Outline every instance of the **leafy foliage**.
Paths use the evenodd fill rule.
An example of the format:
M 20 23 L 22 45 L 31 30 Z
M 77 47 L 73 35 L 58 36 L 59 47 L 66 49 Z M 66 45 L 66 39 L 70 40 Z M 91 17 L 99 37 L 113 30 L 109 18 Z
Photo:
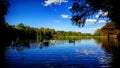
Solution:
M 69 38 L 77 38 L 79 36 L 91 36 L 91 34 L 87 33 L 84 34 L 80 32 L 68 31 L 55 31 L 55 29 L 45 28 L 35 28 L 28 26 L 26 26 L 22 23 L 19 24 L 15 26 L 14 25 L 10 25 L 6 22 L 5 21 L 5 26 L 8 28 L 5 28 L 9 31 L 6 33 L 10 33 L 9 34 L 8 38 L 9 36 L 9 40 L 14 40 L 19 39 L 20 40 L 31 39 L 35 40 L 36 39 L 41 41 L 45 39 L 49 39 L 56 38 L 57 40 L 58 36 L 60 38 L 66 38 L 64 37 Z
M 102 34 L 102 33 L 101 29 L 97 29 L 94 34 L 96 36 L 101 36 Z
M 105 34 L 115 34 L 115 32 L 117 29 L 116 24 L 113 22 L 107 22 L 109 23 L 105 23 L 107 24 L 101 28 L 102 32 Z
M 6 0 L 0 0 L 0 27 L 1 35 L 3 36 L 0 36 L 0 40 L 4 41 L 4 43 L 7 39 L 7 36 L 8 32 L 7 34 L 8 29 L 7 31 L 4 21 L 5 23 L 5 18 L 4 17 L 7 13 L 9 5 L 8 1 Z
M 72 16 L 71 21 L 72 21 L 74 25 L 80 26 L 84 26 L 85 22 L 86 19 L 91 17 L 91 16 L 95 14 L 93 13 L 98 13 L 101 9 L 102 13 L 102 14 L 99 15 L 98 20 L 101 18 L 105 17 L 109 17 L 110 19 L 116 23 L 117 23 L 117 25 L 118 27 L 116 28 L 120 28 L 120 22 L 119 24 L 120 20 L 119 17 L 120 19 L 120 12 L 119 14 L 120 10 L 118 10 L 120 6 L 119 1 L 120 0 L 76 0 L 73 4 L 71 9 L 69 10 L 72 12 Z M 106 12 L 108 12 L 108 15 L 106 16 L 102 15 L 106 13 Z

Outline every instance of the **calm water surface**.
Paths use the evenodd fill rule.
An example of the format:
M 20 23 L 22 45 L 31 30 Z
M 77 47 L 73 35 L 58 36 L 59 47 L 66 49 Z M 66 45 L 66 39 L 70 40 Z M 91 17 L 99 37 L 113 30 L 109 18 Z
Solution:
M 41 43 L 31 43 L 28 45 L 23 45 L 25 46 L 19 45 L 14 46 L 12 45 L 6 48 L 6 51 L 5 58 L 9 68 L 108 68 L 112 67 L 115 62 L 113 62 L 114 55 L 112 51 L 110 50 L 114 47 L 110 46 L 107 45 L 111 44 L 112 46 L 113 42 L 108 44 L 108 40 L 106 41 L 97 41 L 94 39 L 84 39 L 80 40 L 71 41 L 67 40 L 49 40 L 49 45 L 41 45 Z M 118 45 L 114 46 L 117 47 Z

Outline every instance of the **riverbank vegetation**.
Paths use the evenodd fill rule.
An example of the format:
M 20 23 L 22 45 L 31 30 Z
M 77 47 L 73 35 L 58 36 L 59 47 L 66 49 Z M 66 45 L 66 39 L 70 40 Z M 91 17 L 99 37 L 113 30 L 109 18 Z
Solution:
M 8 40 L 13 40 L 20 39 L 24 40 L 25 39 L 35 39 L 39 40 L 48 39 L 76 39 L 83 38 L 85 35 L 87 39 L 88 36 L 89 37 L 93 36 L 92 35 L 88 33 L 84 33 L 72 31 L 66 31 L 58 30 L 47 28 L 36 28 L 24 25 L 25 24 L 21 23 L 17 25 L 10 25 L 6 22 L 5 21 L 5 25 L 7 29 L 7 33 L 10 34 L 8 36 Z
M 36 28 L 24 25 L 23 23 L 19 23 L 18 25 L 10 25 L 6 22 L 5 21 L 5 25 L 7 29 L 7 33 L 9 34 L 8 37 L 9 40 L 13 40 L 20 39 L 18 40 L 31 39 L 35 39 L 33 40 L 37 39 L 37 41 L 41 41 L 45 39 L 73 39 L 88 38 L 104 38 L 102 37 L 106 38 L 111 37 L 118 38 L 119 34 L 120 34 L 120 30 L 116 29 L 115 28 L 115 24 L 111 22 L 108 23 L 100 29 L 97 29 L 94 34 L 86 33 L 77 32 L 73 31 L 66 31 L 58 30 L 47 28 Z
M 94 36 L 107 36 L 107 38 L 112 38 L 119 39 L 120 37 L 120 29 L 117 28 L 115 23 L 113 22 L 107 22 L 109 23 L 105 23 L 107 24 L 100 29 L 97 29 L 95 33 L 94 32 Z

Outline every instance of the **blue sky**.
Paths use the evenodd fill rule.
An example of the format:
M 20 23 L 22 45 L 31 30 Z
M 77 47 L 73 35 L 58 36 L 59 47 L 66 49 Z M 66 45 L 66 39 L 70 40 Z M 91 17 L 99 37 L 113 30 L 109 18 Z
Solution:
M 105 20 L 101 20 L 97 22 L 99 23 L 93 23 L 95 22 L 98 15 L 95 15 L 95 17 L 91 19 L 87 19 L 86 21 L 86 25 L 84 27 L 80 27 L 72 25 L 72 23 L 70 19 L 72 14 L 71 13 L 69 10 L 69 8 L 72 6 L 72 2 L 68 0 L 9 0 L 10 4 L 10 7 L 8 13 L 5 17 L 6 18 L 6 22 L 7 22 L 11 25 L 16 25 L 20 23 L 23 23 L 28 26 L 39 28 L 43 27 L 46 28 L 51 28 L 56 30 L 73 31 L 77 31 L 77 32 L 79 31 L 83 33 L 94 33 L 95 30 L 99 28 L 100 28 L 105 25 Z M 101 13 L 100 11 L 99 14 Z

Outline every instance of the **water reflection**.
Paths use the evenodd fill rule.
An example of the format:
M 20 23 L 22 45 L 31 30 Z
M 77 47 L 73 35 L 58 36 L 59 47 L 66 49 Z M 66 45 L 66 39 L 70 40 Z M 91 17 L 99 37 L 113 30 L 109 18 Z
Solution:
M 103 43 L 102 44 L 103 49 L 104 48 L 106 52 L 112 55 L 112 61 L 111 66 L 112 68 L 116 68 L 120 67 L 120 52 L 119 54 L 120 50 L 120 42 L 116 39 L 108 39 L 110 40 L 104 39 Z
M 20 41 L 16 40 L 18 41 L 12 41 L 9 47 L 8 46 L 8 50 L 10 48 L 11 49 L 15 49 L 20 53 L 27 48 L 29 49 L 30 47 L 30 42 L 27 40 L 18 40 Z
M 46 67 L 46 68 L 50 67 L 57 68 L 73 68 L 71 67 L 78 68 L 116 68 L 120 66 L 120 58 L 119 60 L 120 55 L 119 50 L 120 50 L 119 41 L 118 41 L 115 39 L 108 39 L 110 40 L 103 38 L 95 38 L 95 39 L 71 40 L 45 40 L 41 42 L 37 42 L 27 44 L 22 42 L 22 43 L 17 44 L 7 47 L 6 54 L 6 58 L 5 56 L 6 61 L 8 64 L 9 68 L 14 68 L 18 67 L 23 68 L 29 67 L 30 68 L 42 68 Z
M 69 40 L 69 44 L 73 43 L 74 46 L 75 44 L 75 39 L 73 40 Z
M 57 40 L 45 40 L 40 42 L 38 43 L 40 44 L 38 44 L 41 49 L 45 46 L 48 47 L 54 45 L 55 45 L 56 41 Z

